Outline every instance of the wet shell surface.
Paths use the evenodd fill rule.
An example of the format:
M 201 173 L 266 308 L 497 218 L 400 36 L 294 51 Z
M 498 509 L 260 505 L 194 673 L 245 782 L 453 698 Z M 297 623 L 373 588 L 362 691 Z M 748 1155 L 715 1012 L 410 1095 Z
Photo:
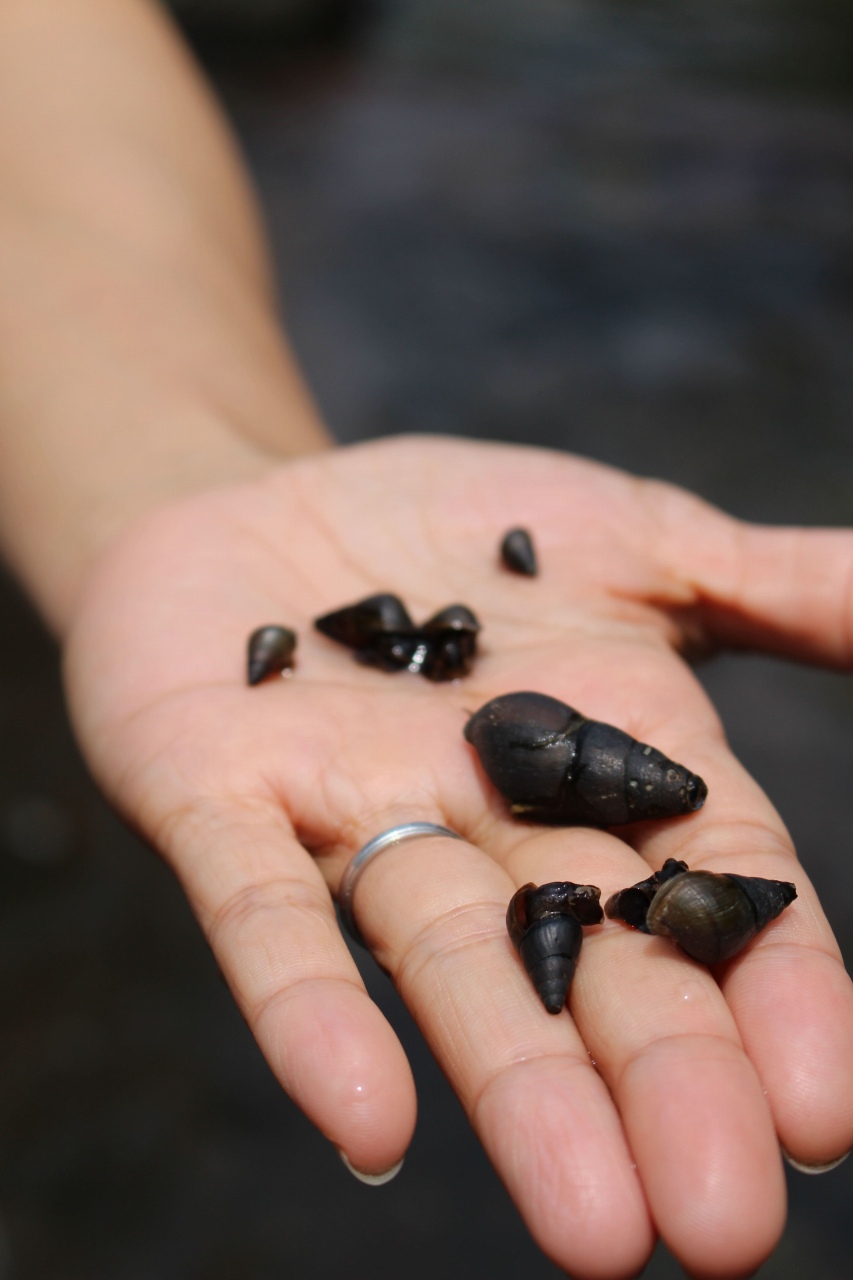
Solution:
M 600 923 L 603 917 L 599 901 L 600 891 L 596 886 L 580 885 L 570 882 L 552 882 L 538 887 L 531 883 L 518 890 L 511 900 L 507 912 L 507 929 L 536 991 L 549 1013 L 558 1014 L 565 1004 L 578 959 L 582 941 L 582 926 Z
M 472 716 L 465 729 L 465 737 L 474 747 L 487 776 L 510 805 L 513 815 L 526 821 L 570 825 L 611 826 L 640 820 L 678 816 L 700 809 L 708 792 L 703 780 L 652 747 L 637 741 L 616 727 L 590 719 L 555 698 L 535 692 L 517 692 L 494 698 Z
M 256 685 L 271 675 L 280 673 L 291 666 L 297 641 L 296 633 L 291 629 L 272 624 L 260 627 L 251 633 L 248 642 L 247 667 L 247 679 L 250 686 Z
M 382 593 L 330 613 L 315 620 L 315 627 L 326 636 L 353 649 L 357 660 L 389 672 L 405 670 L 421 674 L 436 682 L 456 679 L 468 673 L 475 657 L 480 624 L 471 610 L 465 605 L 455 604 L 445 607 L 420 626 L 416 626 L 402 601 L 395 595 Z
M 510 529 L 505 535 L 500 546 L 500 556 L 505 567 L 518 574 L 528 576 L 536 576 L 538 572 L 538 562 L 533 542 L 530 533 L 524 527 Z
M 686 953 L 705 964 L 714 964 L 737 955 L 757 933 L 778 916 L 798 896 L 793 883 L 727 873 L 691 871 L 685 862 L 668 859 L 661 870 L 644 881 L 611 896 L 604 907 L 608 918 L 620 919 L 644 932 L 669 938 L 678 943 Z

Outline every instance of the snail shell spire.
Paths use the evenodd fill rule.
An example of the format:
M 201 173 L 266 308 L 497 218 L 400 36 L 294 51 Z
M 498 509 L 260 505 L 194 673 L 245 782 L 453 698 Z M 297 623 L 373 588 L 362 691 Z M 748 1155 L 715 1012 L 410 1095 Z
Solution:
M 504 565 L 513 572 L 527 576 L 536 576 L 538 572 L 537 558 L 533 542 L 529 531 L 524 528 L 519 527 L 511 529 L 505 534 L 500 547 L 501 558 Z
M 570 915 L 556 915 L 538 921 L 528 929 L 519 947 L 520 956 L 538 994 L 549 1013 L 556 1014 L 561 1011 L 565 1003 L 580 951 L 582 939 L 581 925 Z
M 380 593 L 317 618 L 314 623 L 315 628 L 325 635 L 351 648 L 358 650 L 368 647 L 374 643 L 377 636 L 412 631 L 414 624 L 403 602 L 395 595 L 388 593 Z
M 279 673 L 291 665 L 297 641 L 296 632 L 278 625 L 265 625 L 252 632 L 248 641 L 247 666 L 247 679 L 250 686 L 256 685 L 270 675 Z

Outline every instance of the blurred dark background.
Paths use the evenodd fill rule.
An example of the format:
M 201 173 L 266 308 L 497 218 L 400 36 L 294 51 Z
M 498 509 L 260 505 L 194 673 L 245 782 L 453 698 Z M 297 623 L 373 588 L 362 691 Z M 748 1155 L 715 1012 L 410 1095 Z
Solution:
M 713 4 L 547 0 L 398 0 L 393 4 L 305 0 L 184 0 L 176 10 L 235 122 L 264 200 L 293 339 L 333 430 L 343 442 L 398 431 L 450 432 L 560 447 L 687 485 L 742 517 L 773 522 L 850 523 L 853 305 L 853 10 L 842 0 L 718 0 Z M 537 1280 L 559 1274 L 531 1243 L 389 983 L 366 958 L 365 978 L 411 1052 L 420 1091 L 420 1123 L 403 1175 L 381 1191 L 358 1186 L 272 1081 L 168 872 L 105 808 L 81 766 L 62 711 L 57 652 L 15 587 L 0 582 L 0 1280 L 323 1280 L 446 1275 L 463 1280 Z M 757 658 L 725 656 L 702 668 L 739 754 L 781 808 L 850 960 L 853 955 L 853 878 L 849 808 L 853 762 L 853 686 L 848 678 Z M 763 1279 L 847 1280 L 853 1161 L 821 1179 L 790 1174 L 790 1226 Z M 665 1280 L 681 1272 L 661 1249 L 645 1274 Z

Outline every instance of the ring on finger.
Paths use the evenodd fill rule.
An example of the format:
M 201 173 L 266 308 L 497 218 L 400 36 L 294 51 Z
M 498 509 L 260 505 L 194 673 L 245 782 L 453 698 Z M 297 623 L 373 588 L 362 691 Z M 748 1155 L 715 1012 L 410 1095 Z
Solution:
M 338 890 L 338 900 L 342 921 L 351 938 L 361 945 L 365 945 L 355 920 L 353 907 L 355 890 L 361 875 L 367 865 L 374 857 L 387 848 L 415 838 L 440 837 L 462 840 L 462 836 L 449 829 L 434 823 L 419 821 L 398 825 L 379 834 L 368 842 L 352 859 L 344 871 Z

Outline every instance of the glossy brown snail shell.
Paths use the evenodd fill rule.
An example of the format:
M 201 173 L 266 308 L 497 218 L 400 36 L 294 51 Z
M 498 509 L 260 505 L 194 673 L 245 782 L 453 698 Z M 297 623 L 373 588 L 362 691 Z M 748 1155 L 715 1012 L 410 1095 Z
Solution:
M 798 896 L 793 883 L 727 873 L 690 871 L 685 862 L 668 859 L 661 870 L 636 885 L 612 895 L 604 906 L 608 918 L 620 919 L 644 932 L 670 938 L 678 943 L 687 954 L 706 964 L 718 963 L 737 955 L 755 935 L 780 914 Z
M 538 887 L 531 882 L 518 890 L 510 901 L 507 912 L 507 929 L 538 994 L 549 1013 L 558 1014 L 564 1006 L 577 963 L 582 940 L 582 926 L 600 923 L 603 917 L 599 901 L 600 891 L 596 886 L 580 885 L 570 882 L 551 882 Z
M 536 692 L 516 692 L 494 698 L 470 717 L 464 733 L 476 750 L 487 776 L 510 804 L 512 814 L 526 821 L 570 825 L 607 826 L 680 815 L 700 809 L 708 793 L 704 781 L 651 746 L 640 743 L 618 728 L 588 718 L 555 698 Z
M 291 666 L 297 639 L 296 633 L 288 628 L 271 624 L 257 628 L 251 634 L 248 641 L 247 666 L 247 679 L 250 686 L 256 685 L 272 674 L 278 674 Z
M 509 530 L 504 536 L 500 545 L 500 554 L 502 562 L 506 568 L 518 574 L 528 576 L 536 576 L 538 572 L 538 565 L 536 553 L 530 532 L 524 528 L 518 527 Z

